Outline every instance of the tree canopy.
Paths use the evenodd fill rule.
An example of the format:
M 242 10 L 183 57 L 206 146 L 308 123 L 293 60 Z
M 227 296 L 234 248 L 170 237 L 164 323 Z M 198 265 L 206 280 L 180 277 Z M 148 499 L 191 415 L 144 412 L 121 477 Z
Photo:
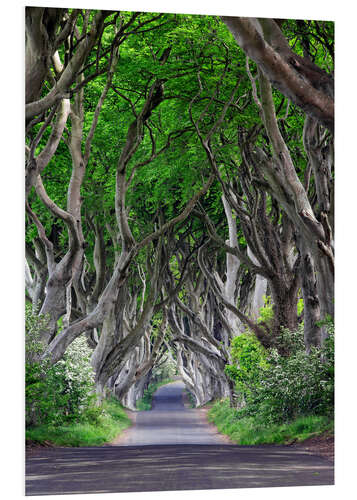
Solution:
M 249 329 L 263 348 L 276 348 L 284 358 L 290 351 L 279 340 L 282 329 L 294 330 L 303 327 L 305 352 L 321 347 L 328 336 L 326 321 L 334 318 L 334 34 L 334 23 L 325 21 L 268 19 L 27 7 L 26 20 L 26 298 L 35 313 L 49 318 L 41 327 L 40 336 L 45 348 L 42 356 L 55 364 L 75 339 L 84 334 L 91 349 L 98 394 L 109 388 L 129 407 L 134 407 L 153 368 L 167 356 L 174 358 L 184 380 L 200 405 L 215 397 L 232 395 L 233 382 L 224 367 L 231 362 L 231 340 Z

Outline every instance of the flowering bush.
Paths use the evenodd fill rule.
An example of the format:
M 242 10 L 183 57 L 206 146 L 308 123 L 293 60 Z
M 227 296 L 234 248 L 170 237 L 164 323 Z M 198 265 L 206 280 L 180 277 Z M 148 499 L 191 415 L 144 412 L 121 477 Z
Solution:
M 284 347 L 289 356 L 281 356 L 276 349 L 271 349 L 265 352 L 254 347 L 256 340 L 247 342 L 234 340 L 232 344 L 232 355 L 235 365 L 226 367 L 226 371 L 236 383 L 236 391 L 244 395 L 245 406 L 239 411 L 241 416 L 257 416 L 267 423 L 281 422 L 290 420 L 300 415 L 332 415 L 334 406 L 334 338 L 333 325 L 329 324 L 327 328 L 329 334 L 322 349 L 313 348 L 309 354 L 306 353 L 303 340 L 303 327 L 294 332 L 283 330 L 279 341 Z
M 80 337 L 70 344 L 61 360 L 51 367 L 47 360 L 41 360 L 41 355 L 45 349 L 39 338 L 39 331 L 45 324 L 46 318 L 40 317 L 33 313 L 30 308 L 26 308 L 26 384 L 25 388 L 26 404 L 26 425 L 50 424 L 57 425 L 67 421 L 71 421 L 81 418 L 93 403 L 94 377 L 90 361 L 91 352 L 84 337 Z

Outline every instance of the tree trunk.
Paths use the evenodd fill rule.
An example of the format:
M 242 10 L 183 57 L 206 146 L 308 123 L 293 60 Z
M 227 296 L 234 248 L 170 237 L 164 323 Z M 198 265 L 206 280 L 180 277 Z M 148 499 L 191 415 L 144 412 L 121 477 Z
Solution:
M 26 43 L 25 56 L 25 61 L 26 65 L 25 74 L 26 81 L 25 88 L 25 102 L 28 103 L 39 99 L 43 85 L 50 67 L 51 59 L 54 52 L 54 45 L 56 33 L 60 21 L 65 9 L 30 7 L 26 7 L 25 12 L 26 35 L 25 38 Z
M 304 339 L 307 353 L 309 353 L 312 346 L 319 347 L 322 343 L 322 333 L 321 329 L 318 325 L 320 318 L 320 304 L 317 291 L 316 273 L 314 267 L 313 260 L 308 248 L 302 241 L 298 241 L 299 249 L 302 259 L 302 289 L 304 305 Z
M 306 59 L 293 52 L 276 22 L 272 19 L 267 19 L 232 17 L 223 16 L 222 19 L 225 23 L 242 49 L 260 68 L 273 85 L 284 95 L 311 116 L 315 118 L 332 132 L 334 131 L 334 113 L 333 90 L 334 84 L 333 77 Z

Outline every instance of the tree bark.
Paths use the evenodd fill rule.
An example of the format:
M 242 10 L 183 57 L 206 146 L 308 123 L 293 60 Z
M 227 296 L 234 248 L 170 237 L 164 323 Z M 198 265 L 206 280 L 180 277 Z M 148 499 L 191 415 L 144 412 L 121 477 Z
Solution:
M 223 16 L 222 19 L 233 35 L 238 44 L 251 59 L 255 62 L 269 80 L 279 91 L 302 109 L 309 115 L 316 119 L 333 133 L 334 125 L 333 78 L 310 61 L 298 55 L 292 51 L 286 39 L 275 21 L 271 19 L 266 19 L 231 17 Z
M 55 50 L 56 33 L 64 13 L 66 9 L 50 8 L 26 7 L 25 12 L 26 38 L 25 39 L 26 43 L 25 56 L 26 67 L 25 72 L 26 83 L 25 84 L 25 97 L 26 103 L 32 102 L 38 100 L 40 96 L 43 84 L 47 76 L 51 62 L 51 58 Z
M 63 98 L 66 98 L 71 86 L 77 77 L 81 68 L 89 54 L 95 45 L 104 25 L 105 18 L 109 15 L 109 11 L 98 11 L 95 16 L 90 30 L 78 44 L 76 49 L 70 60 L 63 70 L 60 77 L 48 94 L 42 98 L 36 99 L 39 92 L 39 88 L 43 81 L 43 66 L 40 72 L 28 70 L 28 79 L 29 99 L 27 102 L 25 112 L 26 121 L 29 121 L 36 116 L 46 111 Z M 35 56 L 31 56 L 28 64 L 32 64 L 36 62 Z M 34 92 L 29 91 L 34 84 Z M 30 78 L 33 72 L 35 77 Z M 34 100 L 29 98 L 34 96 Z

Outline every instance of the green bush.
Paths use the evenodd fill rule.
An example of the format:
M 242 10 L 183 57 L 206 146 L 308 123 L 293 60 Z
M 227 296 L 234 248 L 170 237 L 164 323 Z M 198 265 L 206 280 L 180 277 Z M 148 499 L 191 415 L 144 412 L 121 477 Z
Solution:
M 233 338 L 231 345 L 231 358 L 234 364 L 226 365 L 225 370 L 227 374 L 235 383 L 236 391 L 241 404 L 245 399 L 254 389 L 259 382 L 260 374 L 263 369 L 268 366 L 266 360 L 266 354 L 264 349 L 253 333 L 248 332 Z
M 26 426 L 34 426 L 43 424 L 60 425 L 81 418 L 82 414 L 95 404 L 93 392 L 94 388 L 94 377 L 90 361 L 91 352 L 87 345 L 85 338 L 79 337 L 69 346 L 62 359 L 52 366 L 47 360 L 41 360 L 41 355 L 44 351 L 44 346 L 40 341 L 40 331 L 45 324 L 46 318 L 37 316 L 30 308 L 26 308 L 26 343 L 25 398 Z
M 294 332 L 283 330 L 279 339 L 280 346 L 284 347 L 284 352 L 289 352 L 289 356 L 281 356 L 276 348 L 265 351 L 257 344 L 257 340 L 243 335 L 234 339 L 232 343 L 232 358 L 235 364 L 226 367 L 226 371 L 235 382 L 236 390 L 244 404 L 239 411 L 239 418 L 256 416 L 268 423 L 277 423 L 286 422 L 299 416 L 308 415 L 321 415 L 332 416 L 334 408 L 334 342 L 333 325 L 328 326 L 329 335 L 322 349 L 313 348 L 308 355 L 305 350 L 303 338 L 303 326 Z
M 29 442 L 36 443 L 50 442 L 59 446 L 99 446 L 112 441 L 118 434 L 131 425 L 131 422 L 125 411 L 119 401 L 113 398 L 108 398 L 102 402 L 101 406 L 91 407 L 85 411 L 80 421 L 76 422 L 67 422 L 62 425 L 56 425 L 44 424 L 26 429 L 26 438 Z

